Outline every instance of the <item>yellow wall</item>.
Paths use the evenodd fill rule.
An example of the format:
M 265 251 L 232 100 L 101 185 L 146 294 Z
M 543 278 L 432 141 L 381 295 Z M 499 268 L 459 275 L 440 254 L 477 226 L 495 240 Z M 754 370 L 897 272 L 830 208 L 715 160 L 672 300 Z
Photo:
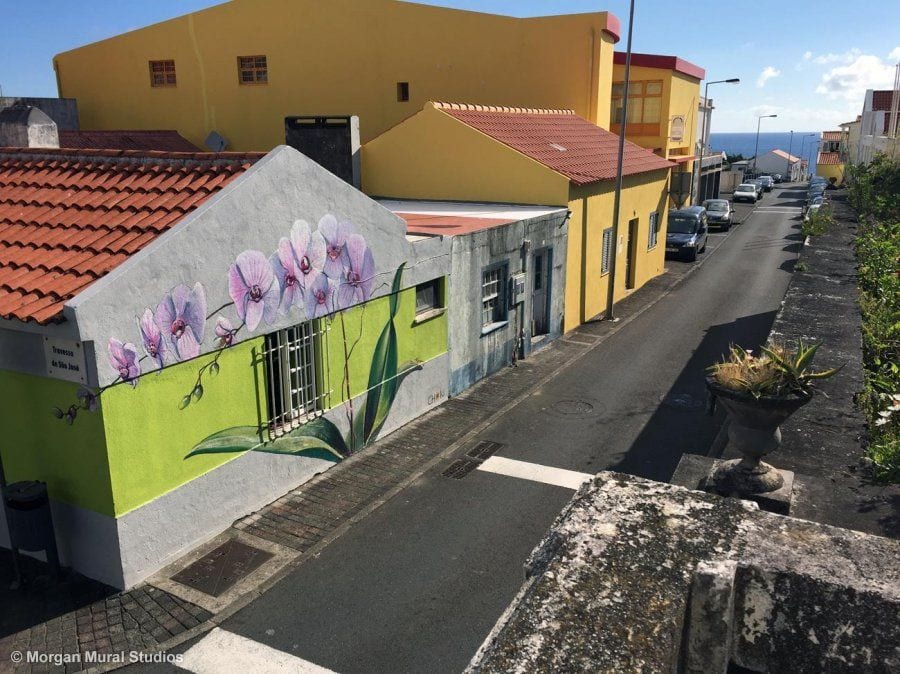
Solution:
M 816 165 L 816 175 L 823 177 L 827 179 L 835 178 L 836 182 L 839 184 L 844 180 L 844 165 Z
M 363 143 L 420 109 L 427 100 L 449 100 L 482 104 L 571 109 L 602 125 L 608 122 L 613 39 L 606 31 L 606 12 L 527 19 L 520 19 L 385 0 L 234 0 L 220 5 L 57 55 L 55 59 L 60 95 L 77 98 L 82 128 L 174 128 L 199 146 L 213 128 L 230 140 L 232 150 L 267 150 L 284 141 L 285 115 L 359 114 Z M 237 56 L 267 55 L 269 84 L 248 86 L 237 84 Z M 178 85 L 173 88 L 150 88 L 148 60 L 175 59 Z M 397 102 L 398 81 L 410 82 L 410 101 Z
M 614 197 L 614 184 L 611 180 L 584 186 L 571 186 L 569 209 L 572 213 L 568 233 L 567 272 L 564 329 L 569 330 L 605 311 L 610 283 L 610 275 L 601 273 L 603 230 L 613 227 Z M 620 205 L 614 302 L 618 302 L 630 292 L 626 287 L 626 263 L 629 220 L 638 219 L 637 236 L 631 243 L 635 251 L 634 289 L 638 289 L 648 281 L 664 272 L 665 241 L 667 221 L 667 192 L 669 171 L 663 170 L 624 178 Z M 653 210 L 659 213 L 659 230 L 656 246 L 648 250 L 650 214 Z
M 362 147 L 362 163 L 363 191 L 370 195 L 400 198 L 502 202 L 564 206 L 567 202 L 569 180 L 534 160 L 492 139 L 436 108 L 428 103 L 420 112 Z

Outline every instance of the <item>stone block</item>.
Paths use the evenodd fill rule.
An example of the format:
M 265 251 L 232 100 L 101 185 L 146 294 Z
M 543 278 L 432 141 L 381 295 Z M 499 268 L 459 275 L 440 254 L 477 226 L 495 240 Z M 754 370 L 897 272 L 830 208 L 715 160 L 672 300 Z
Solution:
M 737 564 L 733 561 L 720 560 L 716 561 L 701 561 L 694 572 L 689 609 L 689 618 L 687 636 L 687 649 L 685 666 L 687 674 L 726 674 L 730 662 L 734 613 L 734 587 Z

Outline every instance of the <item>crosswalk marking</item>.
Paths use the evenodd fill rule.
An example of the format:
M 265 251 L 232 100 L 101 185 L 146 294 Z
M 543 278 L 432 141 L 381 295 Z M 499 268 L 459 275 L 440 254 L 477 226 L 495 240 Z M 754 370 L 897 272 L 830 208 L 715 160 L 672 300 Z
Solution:
M 219 628 L 215 628 L 202 639 L 183 654 L 183 659 L 176 663 L 178 667 L 197 674 L 220 674 L 224 672 L 252 672 L 256 674 L 335 674 L 332 671 L 240 635 Z
M 593 478 L 592 474 L 551 467 L 538 464 L 515 460 L 497 456 L 492 456 L 481 464 L 478 469 L 484 471 L 516 478 L 524 479 L 572 489 L 577 489 L 586 481 Z

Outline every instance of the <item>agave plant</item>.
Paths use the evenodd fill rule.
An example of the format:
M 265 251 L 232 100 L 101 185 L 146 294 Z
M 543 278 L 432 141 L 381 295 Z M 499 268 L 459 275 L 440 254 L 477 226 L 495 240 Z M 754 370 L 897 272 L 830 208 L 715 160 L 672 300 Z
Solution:
M 800 339 L 795 350 L 784 345 L 772 344 L 762 347 L 760 355 L 754 355 L 751 351 L 735 345 L 730 346 L 729 354 L 724 360 L 709 367 L 708 371 L 713 381 L 727 389 L 748 393 L 755 398 L 768 397 L 785 397 L 792 394 L 808 395 L 813 381 L 831 377 L 843 367 L 820 371 L 812 371 L 811 364 L 819 344 L 807 345 Z

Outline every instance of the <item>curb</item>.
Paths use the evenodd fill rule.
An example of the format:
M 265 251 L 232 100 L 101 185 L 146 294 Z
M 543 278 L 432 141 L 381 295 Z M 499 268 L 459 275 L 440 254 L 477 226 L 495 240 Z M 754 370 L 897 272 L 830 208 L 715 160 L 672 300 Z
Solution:
M 534 390 L 551 381 L 576 362 L 589 354 L 626 326 L 652 308 L 675 290 L 721 248 L 722 243 L 692 265 L 684 274 L 662 289 L 659 295 L 640 307 L 633 313 L 616 321 L 611 330 L 590 342 L 572 341 L 577 344 L 587 346 L 584 350 L 563 361 L 557 368 L 541 379 L 534 381 L 529 388 L 475 426 L 456 441 L 417 468 L 414 472 L 339 526 L 313 546 L 286 563 L 277 571 L 204 622 L 171 638 L 153 648 L 140 651 L 149 654 L 168 651 L 215 628 L 264 594 L 310 558 L 316 556 L 326 547 L 347 532 L 352 526 L 365 518 L 462 447 L 472 441 L 482 431 L 533 394 Z M 87 674 L 98 674 L 123 668 L 133 663 L 121 664 L 116 663 L 83 670 Z M 346 461 L 376 453 L 379 449 L 377 443 L 356 454 Z M 297 487 L 315 484 L 326 475 L 326 471 Z M 754 208 L 740 224 L 746 221 L 754 212 Z M 566 339 L 564 334 L 559 339 Z

